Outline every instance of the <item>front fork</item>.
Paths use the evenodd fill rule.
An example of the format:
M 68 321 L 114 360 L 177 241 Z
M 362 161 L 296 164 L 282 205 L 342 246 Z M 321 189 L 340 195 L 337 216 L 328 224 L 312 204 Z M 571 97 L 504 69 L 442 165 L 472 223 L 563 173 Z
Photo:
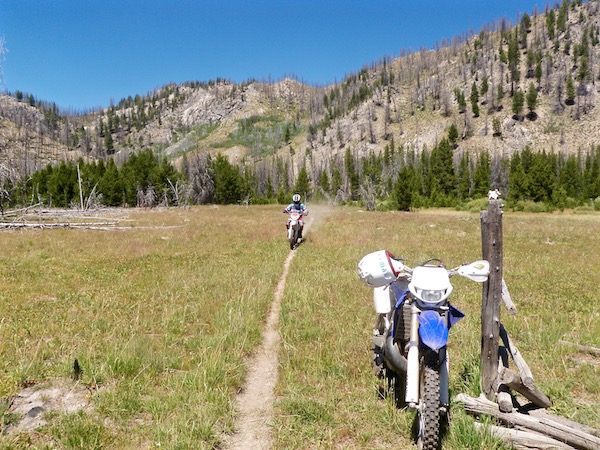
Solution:
M 408 350 L 407 355 L 407 361 L 406 392 L 405 401 L 410 409 L 416 409 L 419 402 L 419 336 L 418 331 L 419 323 L 418 319 L 420 311 L 413 302 L 411 306 L 410 339 L 407 345 Z
M 411 305 L 410 340 L 407 346 L 407 365 L 406 388 L 406 395 L 405 399 L 406 403 L 410 409 L 417 409 L 419 402 L 420 364 L 420 352 L 419 345 L 420 341 L 419 336 L 419 315 L 421 311 L 414 302 Z M 449 363 L 447 355 L 446 345 L 438 351 L 439 359 L 440 391 L 440 408 L 445 411 L 449 405 L 449 376 Z

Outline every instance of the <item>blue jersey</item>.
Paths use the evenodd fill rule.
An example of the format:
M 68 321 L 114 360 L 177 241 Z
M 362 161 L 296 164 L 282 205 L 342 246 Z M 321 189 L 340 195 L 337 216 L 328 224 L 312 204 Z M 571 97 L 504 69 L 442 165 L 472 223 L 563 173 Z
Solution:
M 292 203 L 285 208 L 284 212 L 290 213 L 291 212 L 299 212 L 305 215 L 308 214 L 308 211 L 304 204 L 300 203 L 299 205 Z

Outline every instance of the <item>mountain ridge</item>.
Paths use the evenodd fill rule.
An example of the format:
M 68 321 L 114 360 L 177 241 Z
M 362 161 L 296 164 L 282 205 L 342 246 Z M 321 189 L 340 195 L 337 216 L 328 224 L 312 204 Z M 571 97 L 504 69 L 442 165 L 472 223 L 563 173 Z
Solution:
M 205 83 L 193 82 L 166 85 L 145 96 L 130 97 L 99 111 L 78 115 L 60 115 L 55 105 L 6 95 L 0 95 L 0 162 L 6 170 L 24 177 L 50 163 L 81 158 L 87 161 L 114 158 L 118 164 L 132 153 L 149 147 L 166 156 L 180 167 L 183 158 L 198 153 L 224 154 L 234 163 L 257 165 L 276 157 L 289 161 L 293 176 L 302 165 L 310 164 L 313 177 L 337 163 L 348 149 L 357 157 L 384 151 L 386 147 L 397 146 L 419 153 L 436 145 L 454 126 L 459 136 L 453 142 L 456 158 L 465 153 L 477 153 L 483 150 L 505 156 L 528 147 L 537 152 L 557 152 L 570 154 L 594 148 L 600 136 L 600 116 L 596 111 L 597 95 L 600 89 L 599 3 L 594 0 L 589 2 L 567 2 L 542 14 L 523 14 L 520 23 L 512 26 L 504 21 L 497 21 L 477 34 L 455 39 L 436 49 L 406 53 L 396 58 L 385 58 L 345 77 L 341 83 L 323 87 L 305 85 L 292 77 L 274 82 L 250 81 L 238 84 L 223 80 Z M 533 84 L 539 98 L 533 114 L 513 114 L 511 92 L 525 94 Z M 482 91 L 484 78 L 488 87 L 478 100 L 461 105 L 460 95 L 472 99 L 473 90 Z M 514 80 L 510 57 L 516 44 L 518 77 Z M 575 84 L 576 99 L 566 99 L 569 78 Z M 550 29 L 549 14 L 555 17 L 554 31 Z M 584 56 L 588 71 L 580 76 Z M 564 22 L 562 29 L 556 24 L 562 13 Z M 504 92 L 502 96 L 497 92 L 500 85 Z

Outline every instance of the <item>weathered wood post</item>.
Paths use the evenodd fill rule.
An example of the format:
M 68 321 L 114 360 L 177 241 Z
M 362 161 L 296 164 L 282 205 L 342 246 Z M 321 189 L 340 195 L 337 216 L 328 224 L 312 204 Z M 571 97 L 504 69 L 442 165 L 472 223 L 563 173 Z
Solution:
M 478 416 L 482 414 L 489 415 L 506 423 L 507 427 L 486 427 L 494 434 L 501 437 L 515 448 L 564 449 L 573 448 L 589 450 L 600 449 L 600 431 L 576 423 L 550 414 L 541 409 L 552 406 L 551 400 L 535 386 L 532 373 L 519 351 L 500 322 L 500 301 L 504 302 L 509 314 L 514 315 L 516 310 L 503 279 L 503 268 L 502 205 L 498 197 L 499 191 L 489 191 L 488 210 L 481 212 L 482 252 L 484 257 L 490 264 L 490 274 L 483 286 L 481 322 L 481 382 L 482 393 L 486 397 L 472 398 L 465 394 L 459 394 L 455 399 L 463 405 L 466 411 Z M 524 407 L 514 406 L 511 390 L 515 391 L 532 402 Z M 509 368 L 509 356 L 511 357 L 519 373 Z
M 482 298 L 481 329 L 482 333 L 481 366 L 481 375 L 482 391 L 488 400 L 494 400 L 496 396 L 499 354 L 498 348 L 500 321 L 500 304 L 502 296 L 502 282 L 503 278 L 502 265 L 502 202 L 498 199 L 490 199 L 488 203 L 488 210 L 481 213 L 482 249 L 483 258 L 490 262 L 490 272 L 488 281 L 484 283 Z

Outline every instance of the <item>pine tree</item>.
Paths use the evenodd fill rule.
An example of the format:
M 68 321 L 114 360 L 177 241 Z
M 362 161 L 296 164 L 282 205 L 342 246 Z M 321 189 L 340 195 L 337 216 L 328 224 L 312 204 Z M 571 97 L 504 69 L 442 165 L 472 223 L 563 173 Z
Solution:
M 488 76 L 484 76 L 481 83 L 480 94 L 482 98 L 483 96 L 485 101 L 485 97 L 488 92 L 489 88 L 489 78 Z
M 123 202 L 123 188 L 118 169 L 113 159 L 109 158 L 106 164 L 106 168 L 102 177 L 99 182 L 98 187 L 99 192 L 102 194 L 102 202 L 107 206 L 121 206 Z
M 581 186 L 581 180 L 582 178 L 579 172 L 577 159 L 575 155 L 569 155 L 569 156 L 560 171 L 559 178 L 560 187 L 564 188 L 568 197 L 575 199 L 580 196 Z
M 556 17 L 555 14 L 554 9 L 551 9 L 547 12 L 546 17 L 546 27 L 548 32 L 548 36 L 550 40 L 553 40 L 555 36 Z
M 594 152 L 594 149 L 586 156 L 586 160 L 584 174 L 584 183 L 583 190 L 584 200 L 589 199 L 595 200 L 600 197 L 600 146 L 598 146 Z
M 472 110 L 474 118 L 475 117 L 479 117 L 479 104 L 478 106 L 479 99 L 479 95 L 476 83 L 477 82 L 473 81 L 470 98 L 471 102 Z
M 520 53 L 518 43 L 518 26 L 517 26 L 513 35 L 509 38 L 508 53 L 508 63 L 510 75 L 511 85 L 511 96 L 514 95 L 515 87 L 515 83 L 518 83 L 520 76 L 519 63 L 520 57 Z
M 576 94 L 574 83 L 571 74 L 568 75 L 566 86 L 566 104 L 571 105 L 573 106 Z
M 272 183 L 271 178 L 269 175 L 267 178 L 267 183 L 265 189 L 265 194 L 266 198 L 270 200 L 271 199 L 273 198 L 273 187 Z
M 349 188 L 349 195 L 352 200 L 357 200 L 359 192 L 360 187 L 360 183 L 359 176 L 355 168 L 354 158 L 353 158 L 349 148 L 347 148 L 345 153 L 344 164 L 346 176 Z
M 487 151 L 483 150 L 479 154 L 473 175 L 473 197 L 485 197 L 490 189 L 491 169 L 491 163 L 489 155 Z
M 227 158 L 220 154 L 218 154 L 214 162 L 213 166 L 215 181 L 215 199 L 217 203 L 224 204 L 235 203 L 241 201 L 241 196 L 240 175 L 238 169 L 229 162 Z
M 527 48 L 527 35 L 530 30 L 531 24 L 531 20 L 528 14 L 525 12 L 522 17 L 519 29 L 520 31 L 520 39 L 522 48 Z
M 330 187 L 329 178 L 326 170 L 324 169 L 321 174 L 320 180 L 319 182 L 320 188 L 324 191 L 322 192 L 329 193 L 330 191 Z
M 498 85 L 497 94 L 497 101 L 500 103 L 504 97 L 505 94 L 504 89 L 501 83 Z
M 558 13 L 556 21 L 556 27 L 558 31 L 563 32 L 566 30 L 566 23 L 568 19 L 569 1 L 567 0 L 563 0 Z
M 577 78 L 579 82 L 584 82 L 588 80 L 590 76 L 590 69 L 588 59 L 586 55 L 582 55 L 579 59 Z
M 454 92 L 456 101 L 457 101 L 459 109 L 459 113 L 464 113 L 466 110 L 466 102 L 464 93 L 459 89 L 457 87 Z
M 398 173 L 398 178 L 394 186 L 393 193 L 392 195 L 397 209 L 403 211 L 409 211 L 413 205 L 415 196 L 417 195 L 417 190 L 415 182 L 417 177 L 417 174 L 413 166 L 403 166 Z
M 432 151 L 430 161 L 431 191 L 439 193 L 447 198 L 441 201 L 445 204 L 439 206 L 446 206 L 447 199 L 454 197 L 456 184 L 456 175 L 453 162 L 453 150 L 448 140 L 444 138 L 440 142 Z
M 522 115 L 524 104 L 524 94 L 519 90 L 518 90 L 514 92 L 512 103 L 512 111 L 514 115 L 513 117 L 517 120 L 521 120 L 520 119 Z
M 541 83 L 541 79 L 543 74 L 541 60 L 536 61 L 536 65 L 534 75 L 537 81 L 538 85 L 538 87 Z
M 306 198 L 310 196 L 310 182 L 309 178 L 308 173 L 305 166 L 302 166 L 298 174 L 294 188 L 294 192 L 299 194 Z
M 459 200 L 464 200 L 470 197 L 471 183 L 471 177 L 470 170 L 469 157 L 468 153 L 464 153 L 461 158 L 459 165 L 457 176 L 457 196 Z
M 112 135 L 109 130 L 106 130 L 104 138 L 104 147 L 108 155 L 111 155 L 115 153 L 113 140 Z
M 456 148 L 456 143 L 459 137 L 458 130 L 455 124 L 454 123 L 449 127 L 448 134 L 448 139 L 451 144 L 453 148 Z
M 499 56 L 500 62 L 505 63 L 503 64 L 508 64 L 508 58 L 503 46 L 501 42 L 499 49 Z
M 529 190 L 529 178 L 525 171 L 520 155 L 517 151 L 512 157 L 508 185 L 508 200 L 514 203 L 520 200 L 527 198 Z
M 51 199 L 52 206 L 59 207 L 68 207 L 72 201 L 77 200 L 76 193 L 77 178 L 76 167 L 72 162 L 68 164 L 63 160 L 58 167 L 54 168 L 48 178 L 48 193 Z
M 534 118 L 536 117 L 535 110 L 537 106 L 537 99 L 538 95 L 537 90 L 534 85 L 533 83 L 530 83 L 527 93 L 526 98 L 527 102 L 527 106 L 529 110 L 529 116 L 530 118 Z
M 331 188 L 330 193 L 335 196 L 341 188 L 342 184 L 342 176 L 340 171 L 338 167 L 334 167 L 332 171 Z
M 499 117 L 494 117 L 492 121 L 493 136 L 498 137 L 502 136 L 502 125 L 501 121 Z
M 534 153 L 527 147 L 527 153 L 531 155 L 531 164 L 528 170 L 529 180 L 529 198 L 537 202 L 544 202 L 551 199 L 553 187 L 556 176 L 555 168 L 557 164 L 553 161 L 552 156 L 548 156 L 545 151 L 541 153 Z

